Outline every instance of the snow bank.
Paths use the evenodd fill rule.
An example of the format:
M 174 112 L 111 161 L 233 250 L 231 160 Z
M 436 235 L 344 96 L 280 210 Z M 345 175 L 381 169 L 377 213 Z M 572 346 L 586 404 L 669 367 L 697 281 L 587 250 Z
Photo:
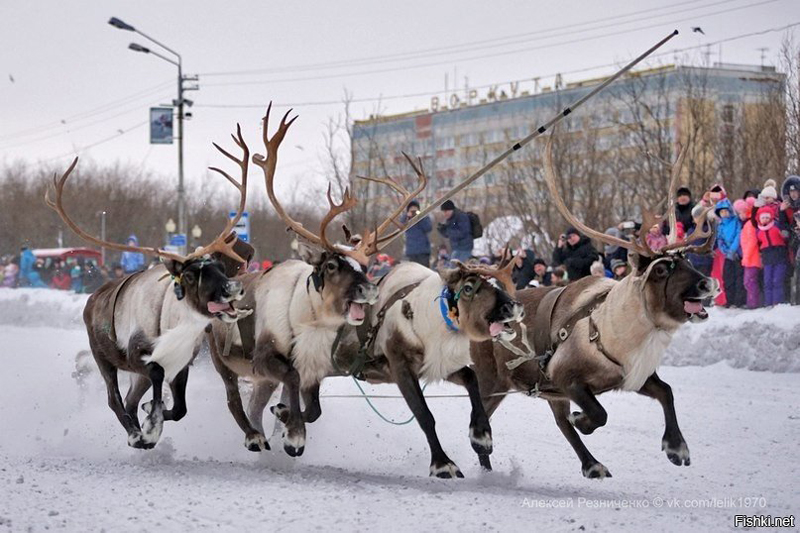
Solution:
M 761 371 L 784 372 L 800 372 L 800 307 L 784 304 L 770 309 L 740 310 L 717 308 L 710 309 L 710 317 L 705 323 L 684 325 L 675 336 L 665 356 L 664 364 L 676 366 L 705 366 L 726 360 L 732 367 Z
M 800 373 L 800 307 L 782 305 L 771 309 L 739 310 L 711 308 L 709 320 L 701 324 L 687 324 L 680 329 L 666 353 L 664 364 L 675 366 L 705 366 L 727 360 L 732 367 L 763 371 Z M 0 324 L 34 327 L 43 326 L 65 329 L 83 329 L 82 312 L 88 296 L 70 292 L 41 289 L 0 289 Z
M 64 291 L 45 289 L 33 289 L 29 288 L 11 289 L 0 289 L 0 324 L 5 325 L 27 326 L 31 327 L 44 326 L 62 329 L 84 328 L 82 313 L 89 295 L 83 294 L 77 294 L 71 291 Z

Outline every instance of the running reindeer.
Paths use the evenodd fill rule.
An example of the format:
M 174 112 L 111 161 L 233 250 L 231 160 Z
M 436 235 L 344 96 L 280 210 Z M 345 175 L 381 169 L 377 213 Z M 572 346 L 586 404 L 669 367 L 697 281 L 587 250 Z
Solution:
M 658 401 L 663 408 L 666 425 L 661 447 L 674 465 L 690 465 L 690 454 L 677 422 L 671 388 L 655 373 L 676 330 L 687 321 L 701 321 L 709 318 L 701 302 L 718 294 L 718 283 L 695 270 L 683 254 L 704 253 L 713 247 L 715 227 L 706 223 L 706 211 L 696 218 L 697 230 L 685 240 L 678 242 L 674 207 L 670 204 L 668 212 L 670 230 L 669 244 L 658 250 L 649 249 L 645 240 L 645 231 L 660 219 L 644 209 L 641 237 L 632 242 L 610 236 L 587 227 L 568 210 L 557 189 L 553 166 L 551 137 L 545 152 L 545 180 L 557 209 L 571 225 L 600 242 L 624 247 L 628 250 L 633 273 L 619 282 L 603 278 L 587 277 L 562 288 L 547 287 L 520 291 L 516 295 L 525 306 L 526 318 L 524 324 L 532 331 L 533 349 L 525 336 L 516 344 L 477 343 L 472 345 L 472 354 L 487 412 L 491 415 L 505 396 L 487 396 L 515 389 L 539 395 L 548 401 L 558 426 L 581 460 L 583 476 L 590 478 L 612 477 L 608 469 L 594 458 L 584 445 L 576 429 L 587 436 L 606 423 L 607 413 L 595 396 L 611 390 L 635 391 Z M 668 199 L 673 200 L 685 153 L 683 149 L 672 167 Z M 489 457 L 485 455 L 479 458 L 484 468 L 491 469 Z M 569 414 L 570 401 L 582 410 Z
M 160 438 L 165 420 L 179 421 L 186 413 L 185 391 L 191 362 L 207 325 L 215 318 L 225 322 L 234 322 L 246 313 L 233 308 L 233 302 L 244 297 L 242 282 L 231 279 L 252 253 L 252 248 L 236 239 L 232 231 L 245 207 L 249 151 L 237 126 L 237 136 L 231 136 L 244 153 L 240 160 L 215 144 L 220 152 L 238 164 L 241 170 L 241 181 L 237 182 L 223 170 L 211 167 L 238 188 L 240 201 L 236 215 L 230 219 L 221 233 L 208 245 L 186 256 L 170 253 L 157 248 L 128 246 L 95 238 L 79 227 L 65 211 L 62 201 L 65 184 L 77 163 L 77 157 L 59 180 L 54 176 L 55 201 L 50 200 L 48 191 L 45 202 L 57 212 L 70 229 L 87 242 L 113 250 L 137 252 L 162 257 L 164 264 L 108 282 L 90 296 L 83 313 L 92 353 L 107 386 L 109 405 L 127 433 L 130 447 L 152 449 Z M 135 373 L 124 404 L 120 393 L 117 376 L 119 370 Z M 138 402 L 151 385 L 154 399 L 142 406 L 148 414 L 141 426 L 137 414 Z M 169 383 L 173 398 L 172 409 L 165 409 L 162 399 L 162 387 L 165 380 Z
M 263 430 L 263 411 L 278 385 L 283 384 L 288 394 L 288 405 L 278 404 L 272 411 L 284 425 L 283 440 L 284 450 L 291 456 L 302 455 L 305 444 L 305 423 L 317 420 L 321 414 L 319 395 L 320 382 L 326 376 L 339 375 L 338 366 L 352 366 L 353 358 L 346 362 L 333 356 L 340 339 L 347 338 L 345 344 L 355 342 L 353 329 L 366 319 L 366 306 L 377 302 L 378 288 L 366 279 L 365 273 L 370 257 L 379 252 L 386 232 L 406 207 L 424 188 L 427 181 L 421 170 L 416 168 L 420 184 L 411 192 L 394 183 L 403 194 L 403 200 L 390 216 L 354 246 L 334 244 L 327 239 L 327 228 L 336 217 L 354 208 L 358 200 L 346 189 L 340 204 L 334 202 L 328 189 L 329 212 L 322 219 L 318 235 L 311 232 L 289 216 L 274 194 L 274 180 L 279 147 L 295 118 L 287 122 L 290 111 L 284 116 L 275 134 L 270 138 L 267 131 L 271 105 L 263 121 L 263 138 L 267 156 L 254 155 L 253 162 L 263 169 L 269 199 L 281 219 L 300 237 L 299 250 L 302 260 L 288 260 L 266 273 L 246 274 L 239 278 L 247 289 L 248 297 L 237 306 L 255 310 L 253 315 L 239 321 L 237 327 L 215 324 L 209 336 L 212 359 L 225 384 L 229 410 L 245 435 L 245 445 L 251 452 L 269 449 Z M 253 389 L 246 415 L 237 383 L 239 377 L 252 381 Z M 357 353 L 357 347 L 341 352 L 352 354 Z M 350 241 L 349 231 L 345 228 L 345 237 Z M 306 408 L 301 410 L 300 396 Z M 403 230 L 402 226 L 389 235 Z

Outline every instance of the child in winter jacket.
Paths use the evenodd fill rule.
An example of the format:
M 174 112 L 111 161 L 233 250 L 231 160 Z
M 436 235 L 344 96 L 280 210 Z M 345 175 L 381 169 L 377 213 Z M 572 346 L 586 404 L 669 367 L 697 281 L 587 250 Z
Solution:
M 662 225 L 659 223 L 653 225 L 649 230 L 646 236 L 646 242 L 648 246 L 651 250 L 657 251 L 659 250 L 668 244 L 667 237 L 663 233 L 661 227 Z
M 756 216 L 758 221 L 757 238 L 764 271 L 764 304 L 770 306 L 784 302 L 784 287 L 787 268 L 787 238 L 777 225 L 773 211 L 769 206 L 763 206 L 758 209 Z
M 738 217 L 734 215 L 730 201 L 726 198 L 719 201 L 716 206 L 715 211 L 720 220 L 717 236 L 717 245 L 719 250 L 724 257 L 723 276 L 723 283 L 726 296 L 726 307 L 742 307 L 745 303 L 745 293 L 743 283 L 743 272 L 741 264 L 741 249 L 740 245 L 741 223 Z
M 754 209 L 755 197 L 751 197 L 746 200 L 737 200 L 734 204 L 734 208 L 739 218 L 743 224 L 740 236 L 740 244 L 742 259 L 741 263 L 744 273 L 743 282 L 746 293 L 746 302 L 749 309 L 758 308 L 761 304 L 761 292 L 760 281 L 762 265 L 756 232 L 756 228 L 751 219 L 751 213 Z

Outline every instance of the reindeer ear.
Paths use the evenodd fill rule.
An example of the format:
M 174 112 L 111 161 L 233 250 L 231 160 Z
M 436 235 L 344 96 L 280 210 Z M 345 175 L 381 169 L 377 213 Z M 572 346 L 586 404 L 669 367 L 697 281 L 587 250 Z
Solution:
M 323 249 L 319 247 L 304 241 L 298 241 L 298 254 L 303 261 L 315 267 L 321 264 L 325 257 L 325 253 Z
M 439 270 L 439 274 L 444 283 L 451 288 L 455 287 L 463 278 L 465 270 L 463 264 L 455 260 L 456 268 L 448 268 Z
M 651 263 L 652 259 L 648 257 L 642 256 L 632 251 L 628 251 L 628 261 L 631 268 L 631 272 L 633 272 L 637 275 L 642 275 L 646 270 L 650 263 Z
M 164 262 L 164 264 L 168 272 L 173 276 L 180 276 L 184 269 L 184 264 L 180 262 L 173 259 L 171 259 Z

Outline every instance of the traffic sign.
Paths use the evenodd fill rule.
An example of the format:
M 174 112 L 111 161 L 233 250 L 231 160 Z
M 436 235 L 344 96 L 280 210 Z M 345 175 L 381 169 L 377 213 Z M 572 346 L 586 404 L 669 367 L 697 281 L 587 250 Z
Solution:
M 187 244 L 187 238 L 186 234 L 182 234 L 178 233 L 179 234 L 174 234 L 170 236 L 169 245 L 177 247 L 185 247 Z
M 249 213 L 245 210 L 237 223 L 234 227 L 234 230 L 240 240 L 244 242 L 249 242 L 250 232 L 250 226 Z M 229 214 L 229 219 L 233 219 L 236 215 L 236 211 L 231 211 Z

